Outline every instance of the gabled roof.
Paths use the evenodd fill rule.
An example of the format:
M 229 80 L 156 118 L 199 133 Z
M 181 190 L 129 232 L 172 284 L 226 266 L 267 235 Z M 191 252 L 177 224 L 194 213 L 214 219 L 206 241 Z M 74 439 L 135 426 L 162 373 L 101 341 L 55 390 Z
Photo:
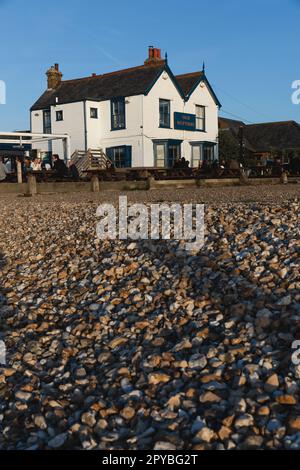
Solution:
M 282 122 L 276 122 L 256 124 L 246 126 L 246 133 L 247 139 L 251 141 L 253 145 L 260 152 L 269 151 L 271 148 L 280 150 L 287 149 L 300 149 L 300 125 L 294 121 L 286 121 Z
M 204 76 L 204 74 L 201 70 L 197 72 L 190 73 L 178 75 L 177 74 L 176 78 L 186 97 L 187 96 L 188 96 L 195 87 L 201 80 Z
M 221 104 L 208 81 L 204 71 L 198 71 L 186 74 L 178 75 L 175 77 L 180 86 L 183 91 L 187 100 L 190 97 L 198 85 L 202 82 L 204 82 L 209 90 L 213 98 L 217 105 L 221 108 Z
M 62 81 L 57 88 L 45 91 L 41 97 L 37 100 L 31 108 L 31 111 L 49 108 L 51 106 L 57 104 L 63 104 L 88 100 L 95 101 L 104 101 L 119 97 L 126 97 L 144 94 L 148 94 L 164 70 L 168 73 L 174 85 L 183 99 L 188 99 L 191 94 L 200 82 L 204 81 L 208 87 L 217 105 L 221 106 L 206 77 L 203 72 L 197 72 L 189 74 L 174 76 L 166 61 L 161 60 L 154 64 L 147 64 L 114 72 L 101 75 L 95 75 L 83 78 Z
M 244 127 L 245 127 L 245 123 L 242 121 L 235 120 L 227 118 L 219 117 L 219 128 L 222 130 L 238 130 L 241 126 Z
M 105 74 L 78 79 L 62 81 L 60 85 L 56 88 L 51 90 L 47 90 L 36 102 L 30 110 L 44 109 L 56 104 L 56 98 L 59 105 L 62 104 L 86 100 L 103 101 L 118 97 L 134 96 L 147 93 L 152 84 L 154 84 L 166 67 L 165 62 L 161 61 L 158 65 L 145 65 Z
M 273 149 L 281 150 L 288 149 L 300 149 L 300 125 L 294 121 L 288 121 L 264 123 L 253 124 L 247 125 L 240 121 L 224 118 L 219 118 L 219 128 L 222 132 L 226 131 L 230 131 L 234 137 L 238 138 L 240 126 L 244 128 L 244 143 L 248 149 L 254 152 L 269 152 Z

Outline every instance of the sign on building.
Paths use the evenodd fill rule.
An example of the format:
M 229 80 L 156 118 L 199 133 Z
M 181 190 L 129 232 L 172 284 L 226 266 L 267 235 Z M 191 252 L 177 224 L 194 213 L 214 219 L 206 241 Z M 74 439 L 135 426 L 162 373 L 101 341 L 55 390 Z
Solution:
M 175 112 L 174 115 L 174 128 L 180 130 L 195 131 L 196 129 L 196 115 L 192 114 Z

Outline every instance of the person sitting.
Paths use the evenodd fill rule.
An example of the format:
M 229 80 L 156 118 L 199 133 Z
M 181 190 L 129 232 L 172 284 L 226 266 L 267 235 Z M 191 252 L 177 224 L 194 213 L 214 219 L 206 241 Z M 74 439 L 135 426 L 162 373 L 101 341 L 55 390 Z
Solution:
M 53 156 L 53 169 L 55 173 L 58 178 L 64 178 L 68 176 L 68 169 L 63 160 L 60 159 L 59 155 L 55 154 Z
M 52 169 L 51 165 L 47 159 L 43 159 L 45 160 L 42 160 L 41 165 L 42 170 L 49 171 Z
M 174 163 L 173 168 L 176 169 L 180 167 L 180 162 L 179 158 L 176 158 L 175 162 Z
M 183 168 L 181 169 L 186 168 L 186 161 L 185 157 L 181 157 L 180 162 L 180 167 Z
M 31 165 L 31 169 L 34 173 L 36 171 L 40 171 L 42 170 L 41 165 L 41 159 L 37 157 L 35 157 L 32 162 Z
M 0 162 L 0 182 L 5 181 L 7 177 L 8 171 L 4 163 L 3 164 L 3 160 L 1 157 Z
M 211 165 L 211 168 L 214 174 L 218 175 L 219 169 L 219 164 L 218 160 L 214 160 Z
M 187 161 L 184 157 L 184 168 L 189 168 L 190 163 L 188 159 Z
M 80 179 L 80 176 L 77 168 L 74 162 L 73 161 L 69 161 L 68 169 L 69 175 L 69 176 L 72 180 L 77 181 Z
M 224 175 L 226 167 L 226 164 L 225 160 L 221 160 L 219 167 L 218 174 L 219 172 L 219 176 L 220 176 Z

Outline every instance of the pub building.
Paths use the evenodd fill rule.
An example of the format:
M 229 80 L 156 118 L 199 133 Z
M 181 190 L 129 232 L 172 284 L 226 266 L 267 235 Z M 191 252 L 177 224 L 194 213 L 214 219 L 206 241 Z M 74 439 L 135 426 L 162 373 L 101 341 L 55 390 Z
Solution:
M 201 71 L 174 76 L 169 66 L 167 54 L 163 60 L 160 49 L 150 47 L 148 56 L 143 65 L 100 75 L 94 73 L 88 77 L 65 81 L 57 63 L 47 71 L 47 89 L 31 108 L 31 132 L 36 133 L 68 134 L 71 138 L 71 153 L 91 149 L 102 149 L 117 167 L 172 167 L 178 158 L 183 157 L 190 162 L 190 167 L 198 167 L 204 161 L 211 162 L 218 159 L 218 114 L 221 105 L 207 79 L 204 66 Z M 39 149 L 43 155 L 48 157 L 55 153 L 63 157 L 64 151 L 61 141 L 39 144 Z

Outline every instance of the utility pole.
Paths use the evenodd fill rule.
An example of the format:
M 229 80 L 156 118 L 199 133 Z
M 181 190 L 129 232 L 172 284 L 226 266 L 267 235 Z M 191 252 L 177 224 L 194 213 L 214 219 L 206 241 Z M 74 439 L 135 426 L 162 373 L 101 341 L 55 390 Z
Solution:
M 240 162 L 241 164 L 244 160 L 244 127 L 242 126 L 240 126 L 239 131 L 239 156 Z

